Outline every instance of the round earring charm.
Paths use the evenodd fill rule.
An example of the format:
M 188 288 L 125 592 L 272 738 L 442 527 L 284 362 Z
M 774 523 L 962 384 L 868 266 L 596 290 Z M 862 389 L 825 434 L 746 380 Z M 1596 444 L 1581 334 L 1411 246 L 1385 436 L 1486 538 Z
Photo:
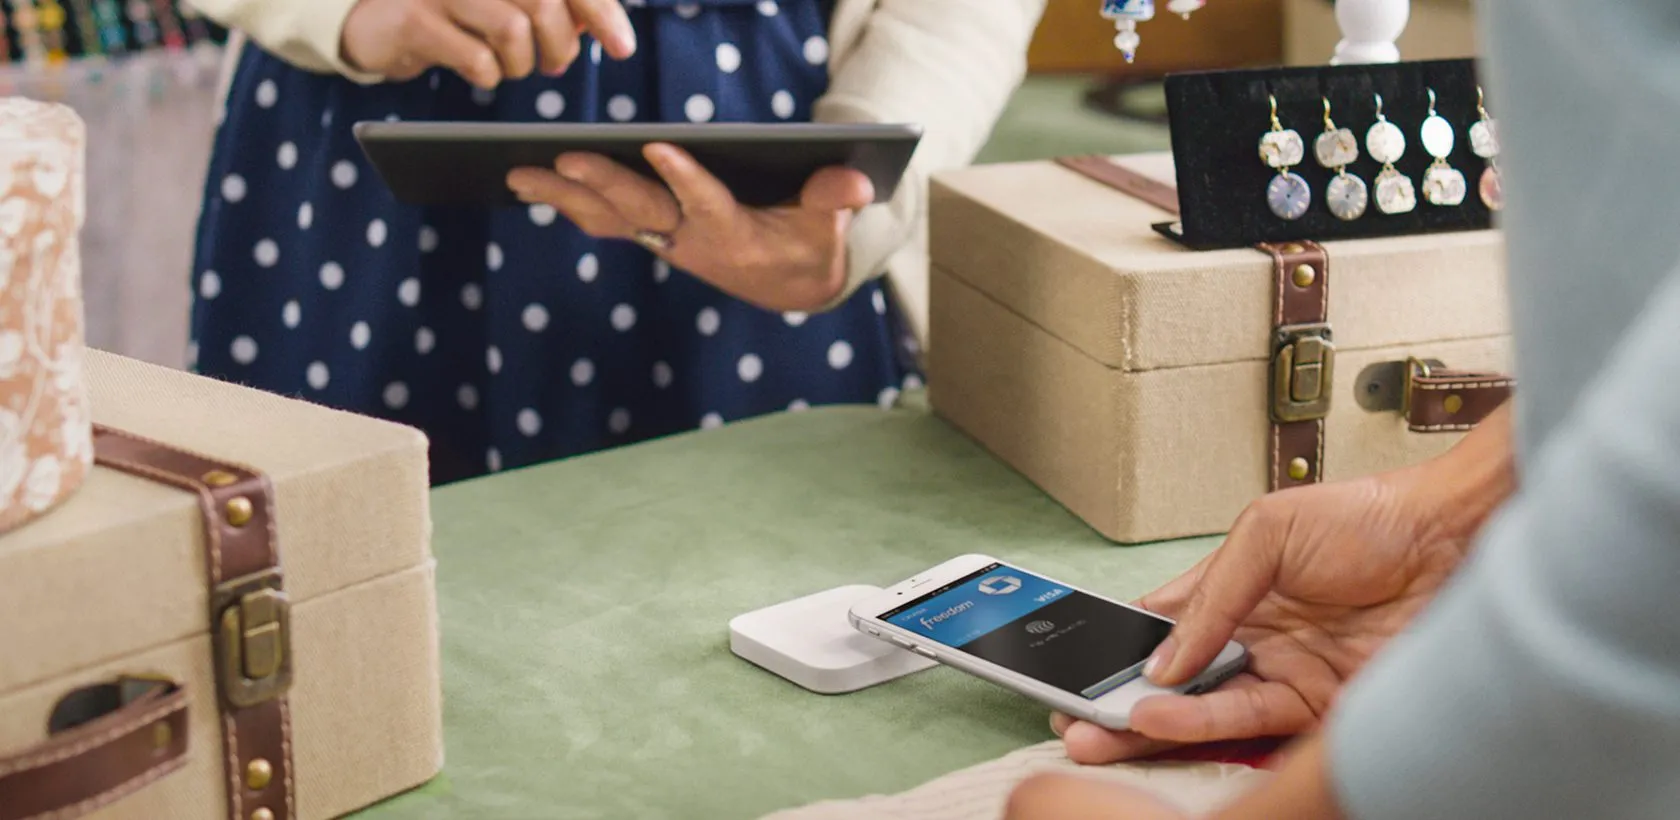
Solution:
M 1469 134 L 1473 153 L 1487 161 L 1486 167 L 1480 179 L 1478 190 L 1481 200 L 1491 211 L 1499 211 L 1503 208 L 1502 178 L 1495 161 L 1500 149 L 1497 134 L 1496 122 L 1489 116 L 1484 106 L 1482 89 L 1478 86 L 1478 111 L 1481 118 L 1470 127 Z
M 1377 122 L 1367 131 L 1366 140 L 1367 152 L 1377 161 L 1383 163 L 1384 167 L 1375 180 L 1374 199 L 1380 211 L 1386 214 L 1393 215 L 1411 212 L 1416 206 L 1416 193 L 1412 180 L 1394 167 L 1393 163 L 1403 156 L 1406 145 L 1405 137 L 1399 128 L 1387 120 L 1383 112 L 1383 103 L 1381 95 L 1375 95 Z
M 1330 102 L 1324 97 L 1324 118 L 1325 130 L 1314 140 L 1315 157 L 1321 166 L 1337 172 L 1326 187 L 1326 205 L 1333 215 L 1345 221 L 1356 220 L 1365 213 L 1369 199 L 1368 188 L 1362 179 L 1346 171 L 1346 167 L 1358 159 L 1358 140 L 1350 129 L 1337 127 L 1330 115 Z
M 1366 140 L 1367 151 L 1374 159 L 1385 164 L 1391 164 L 1403 156 L 1406 146 L 1406 139 L 1400 128 L 1387 120 L 1382 110 L 1382 97 L 1377 95 L 1377 122 L 1367 131 Z
M 1439 207 L 1454 207 L 1462 204 L 1467 192 L 1467 183 L 1462 173 L 1448 165 L 1447 160 L 1455 145 L 1455 133 L 1451 125 L 1437 113 L 1435 108 L 1436 96 L 1432 88 L 1427 92 L 1430 100 L 1428 114 L 1419 132 L 1425 151 L 1435 159 L 1425 173 L 1423 183 L 1423 194 L 1426 201 Z
M 1294 172 L 1280 172 L 1269 184 L 1267 190 L 1267 199 L 1268 205 L 1274 214 L 1285 220 L 1295 220 L 1305 215 L 1311 206 L 1311 189 L 1306 180 Z
M 1262 160 L 1278 173 L 1267 186 L 1266 196 L 1268 207 L 1280 219 L 1295 220 L 1305 215 L 1311 205 L 1311 189 L 1305 179 L 1290 170 L 1304 159 L 1304 143 L 1299 133 L 1292 129 L 1284 129 L 1278 119 L 1276 97 L 1270 97 L 1271 111 L 1271 129 L 1259 141 L 1259 154 Z
M 1136 52 L 1141 43 L 1141 38 L 1136 29 L 1136 23 L 1152 20 L 1155 14 L 1154 0 L 1104 0 L 1101 16 L 1115 21 L 1117 32 L 1113 42 L 1129 64 L 1134 61 Z

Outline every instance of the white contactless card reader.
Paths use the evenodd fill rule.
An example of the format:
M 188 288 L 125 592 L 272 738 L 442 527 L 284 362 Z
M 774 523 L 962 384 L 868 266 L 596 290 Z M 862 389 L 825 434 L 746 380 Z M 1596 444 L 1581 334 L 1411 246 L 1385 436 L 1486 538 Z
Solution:
M 730 621 L 730 648 L 737 656 L 811 691 L 821 694 L 839 694 L 860 690 L 936 666 L 936 662 L 860 632 L 849 621 L 850 606 L 882 591 L 878 586 L 854 585 L 836 588 L 740 615 Z

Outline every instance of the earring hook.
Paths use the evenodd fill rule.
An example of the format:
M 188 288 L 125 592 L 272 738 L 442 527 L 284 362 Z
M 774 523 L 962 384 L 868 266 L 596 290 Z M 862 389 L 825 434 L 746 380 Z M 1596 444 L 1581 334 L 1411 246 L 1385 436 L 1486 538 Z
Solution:
M 1484 100 L 1483 87 L 1477 86 L 1477 105 L 1478 111 L 1482 119 L 1488 119 L 1488 115 L 1485 107 Z
M 1278 108 L 1276 99 L 1274 94 L 1268 94 L 1270 105 L 1271 115 L 1270 113 L 1272 128 L 1275 132 L 1283 130 L 1280 122 L 1278 118 Z
M 1331 104 L 1327 96 L 1322 97 L 1324 109 L 1324 122 L 1327 130 L 1335 130 L 1335 125 L 1331 115 Z
M 1429 101 L 1429 116 L 1435 116 L 1436 112 L 1435 106 L 1437 97 L 1435 92 L 1432 88 L 1428 88 L 1427 90 Z
M 1380 120 L 1385 120 L 1383 112 L 1384 102 L 1380 93 L 1374 93 L 1376 108 L 1376 117 Z

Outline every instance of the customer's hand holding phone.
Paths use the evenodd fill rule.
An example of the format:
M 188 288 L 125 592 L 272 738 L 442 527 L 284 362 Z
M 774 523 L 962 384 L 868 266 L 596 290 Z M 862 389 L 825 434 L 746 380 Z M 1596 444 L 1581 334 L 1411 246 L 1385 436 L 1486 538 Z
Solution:
M 1242 643 L 1250 652 L 1248 670 L 1211 693 L 1195 696 L 1168 695 L 1143 699 L 1132 709 L 1130 731 L 1117 732 L 1057 715 L 1051 719 L 1071 759 L 1083 763 L 1103 763 L 1146 756 L 1180 744 L 1300 734 L 1316 727 L 1347 681 L 1429 602 L 1466 556 L 1486 518 L 1513 490 L 1508 407 L 1495 412 L 1453 451 L 1415 467 L 1362 479 L 1297 488 L 1262 497 L 1239 517 L 1223 546 L 1185 574 L 1142 599 L 1141 607 L 1179 622 L 1152 658 L 1145 675 L 1159 686 L 1178 685 L 1199 672 L 1230 639 Z
M 634 53 L 637 41 L 627 15 L 618 0 L 359 0 L 346 19 L 341 38 L 341 56 L 354 69 L 394 80 L 408 80 L 433 67 L 449 68 L 479 88 L 492 88 L 503 80 L 523 78 L 536 71 L 552 76 L 562 75 L 581 53 L 580 36 L 586 32 L 599 41 L 609 58 L 624 59 Z

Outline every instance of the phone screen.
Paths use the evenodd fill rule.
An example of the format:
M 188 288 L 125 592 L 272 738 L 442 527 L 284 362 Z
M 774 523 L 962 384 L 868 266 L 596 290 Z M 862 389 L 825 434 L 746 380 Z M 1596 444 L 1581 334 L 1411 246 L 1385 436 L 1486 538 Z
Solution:
M 879 616 L 883 621 L 1078 696 L 1093 700 L 1139 676 L 1144 661 L 1167 636 L 1173 625 L 1166 620 L 1075 590 L 1005 564 L 995 563 Z

